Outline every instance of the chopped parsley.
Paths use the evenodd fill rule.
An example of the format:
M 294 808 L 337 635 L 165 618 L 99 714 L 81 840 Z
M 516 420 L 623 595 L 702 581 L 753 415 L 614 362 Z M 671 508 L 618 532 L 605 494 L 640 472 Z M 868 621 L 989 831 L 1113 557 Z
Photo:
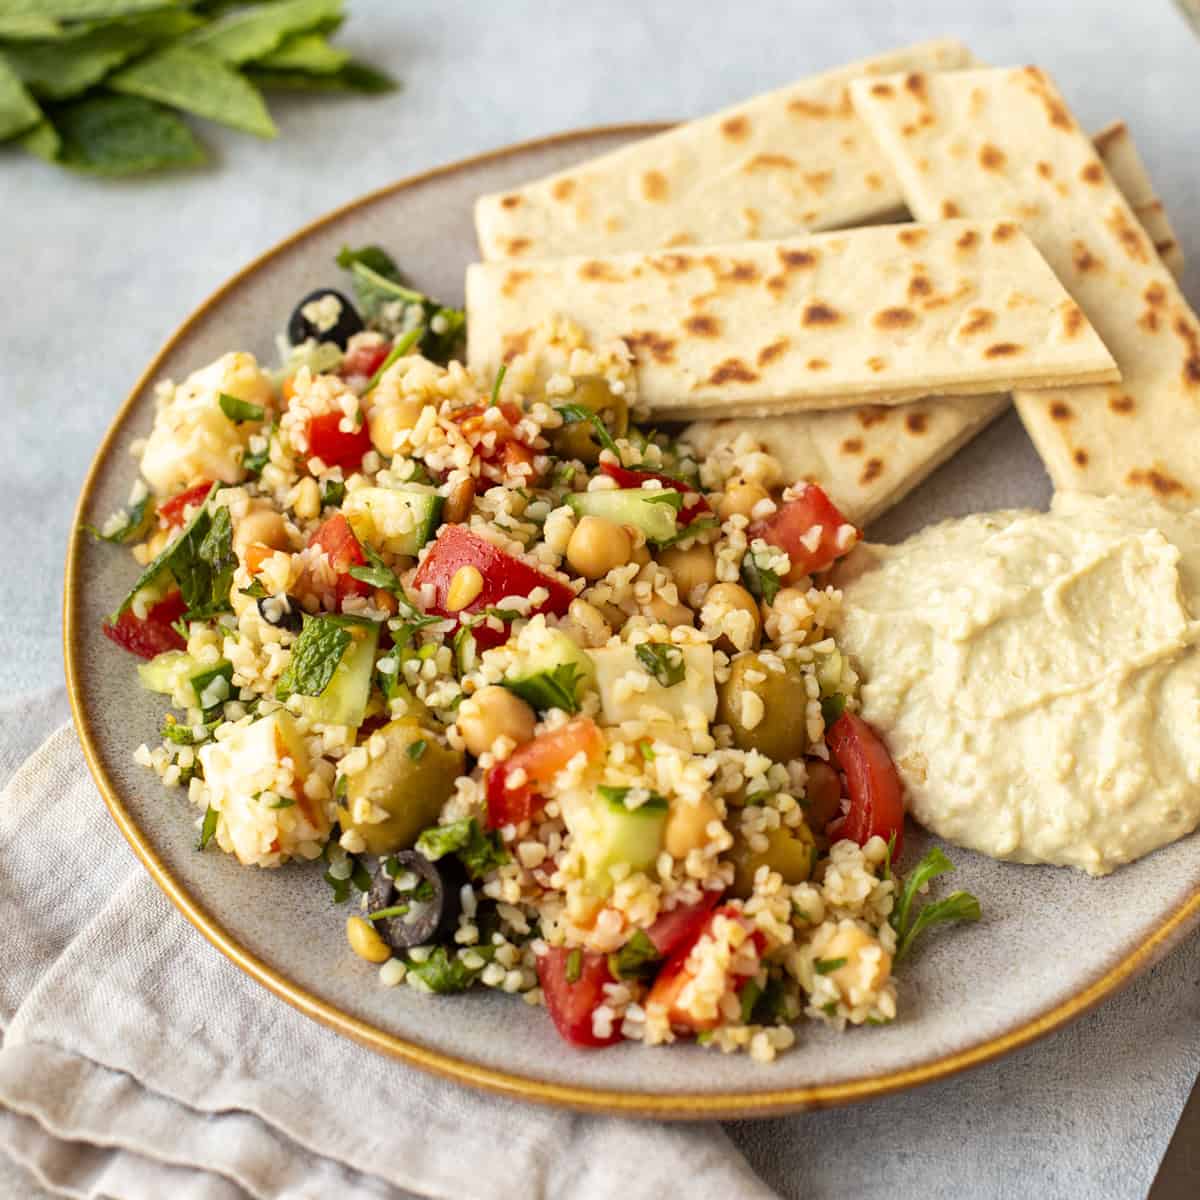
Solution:
M 427 748 L 427 742 L 422 738 L 407 745 L 405 753 L 412 761 L 419 761 L 424 754 Z
M 846 697 L 840 693 L 835 693 L 821 699 L 820 703 L 823 720 L 826 727 L 833 725 L 842 715 L 846 707 Z
M 827 975 L 840 968 L 846 965 L 848 961 L 847 956 L 827 959 L 818 959 L 814 961 L 814 969 L 818 975 Z
M 508 862 L 509 857 L 497 833 L 493 832 L 485 833 L 474 818 L 466 818 L 449 824 L 430 827 L 421 833 L 414 848 L 432 863 L 449 853 L 456 854 L 471 876 L 477 878 L 484 876 L 491 870 Z
M 636 789 L 626 786 L 598 785 L 597 794 L 610 805 L 628 808 L 626 801 L 629 794 Z M 667 806 L 666 799 L 656 792 L 650 790 L 647 800 L 636 808 L 628 811 L 649 812 L 665 810 Z
M 773 602 L 782 586 L 782 580 L 777 572 L 756 562 L 753 554 L 747 554 L 743 559 L 741 567 L 741 575 L 743 582 L 752 595 L 769 605 Z
M 408 975 L 416 978 L 431 992 L 445 994 L 465 991 L 473 984 L 484 967 L 472 968 L 462 961 L 463 955 L 472 953 L 480 958 L 485 966 L 494 954 L 495 946 L 473 946 L 452 957 L 445 946 L 437 946 L 422 963 L 409 956 L 405 958 Z
M 324 482 L 320 491 L 320 501 L 322 508 L 339 506 L 344 499 L 346 490 L 344 481 L 329 479 Z
M 294 807 L 296 803 L 295 799 L 284 797 L 280 797 L 274 802 L 267 806 L 271 809 L 278 810 Z
M 239 589 L 240 593 L 256 599 L 266 598 L 269 594 L 266 588 L 258 578 L 253 578 L 248 587 Z
M 495 376 L 489 402 L 489 407 L 496 407 L 499 403 L 499 395 L 502 384 L 507 371 L 507 363 L 502 363 Z
M 744 986 L 740 995 L 741 1013 L 741 1019 L 744 1024 L 750 1023 L 756 1005 L 763 991 L 754 979 L 749 979 Z
M 695 518 L 669 538 L 659 541 L 657 544 L 660 549 L 664 549 L 696 536 L 701 533 L 719 527 L 720 522 L 714 516 L 703 516 Z
M 218 403 L 225 416 L 236 424 L 248 421 L 263 421 L 265 414 L 263 406 L 247 402 L 224 392 L 218 392 Z
M 199 851 L 204 851 L 216 833 L 219 815 L 218 811 L 209 805 L 206 809 L 202 824 L 197 847 Z
M 574 984 L 580 980 L 582 973 L 582 950 L 576 947 L 568 954 L 565 965 L 565 979 L 568 984 Z
M 683 495 L 675 489 L 665 487 L 661 489 L 642 488 L 640 499 L 646 503 L 663 504 L 673 509 L 674 513 L 679 513 L 683 506 Z
M 662 958 L 654 943 L 643 930 L 638 929 L 619 951 L 609 955 L 608 962 L 610 971 L 617 979 L 643 978 L 652 974 Z
M 912 906 L 920 889 L 940 875 L 954 871 L 954 866 L 940 848 L 934 846 L 906 877 L 889 920 L 898 937 L 895 961 L 899 962 L 905 957 L 921 932 L 937 923 L 956 921 L 978 921 L 981 916 L 981 908 L 977 897 L 960 889 L 942 899 L 925 904 L 914 917 Z
M 326 614 L 315 616 L 306 616 L 299 636 L 292 647 L 291 659 L 277 686 L 276 699 L 285 700 L 292 695 L 319 696 L 330 682 L 343 655 L 353 639 L 342 618 Z
M 572 423 L 584 421 L 589 422 L 593 426 L 597 440 L 601 443 L 602 447 L 611 451 L 619 457 L 619 451 L 615 441 L 600 414 L 580 404 L 568 404 L 556 407 L 555 411 L 563 416 L 565 422 Z
M 389 368 L 398 360 L 408 354 L 411 349 L 421 341 L 425 333 L 425 327 L 419 326 L 400 337 L 396 342 L 367 384 L 364 394 L 370 393 L 378 384 Z
M 683 650 L 678 646 L 672 644 L 647 642 L 639 644 L 636 648 L 635 653 L 639 663 L 656 681 L 662 688 L 670 688 L 684 681 L 686 671 L 686 666 Z
M 264 434 L 265 442 L 263 449 L 259 451 L 245 453 L 242 460 L 242 467 L 251 478 L 258 478 L 269 461 L 270 447 L 271 440 L 278 428 L 278 423 L 276 420 Z
M 205 723 L 201 726 L 195 727 L 179 722 L 172 716 L 168 714 L 160 731 L 163 738 L 177 745 L 194 745 L 209 738 L 215 729 L 221 722 L 222 718 L 218 717 Z M 200 734 L 195 733 L 198 727 Z

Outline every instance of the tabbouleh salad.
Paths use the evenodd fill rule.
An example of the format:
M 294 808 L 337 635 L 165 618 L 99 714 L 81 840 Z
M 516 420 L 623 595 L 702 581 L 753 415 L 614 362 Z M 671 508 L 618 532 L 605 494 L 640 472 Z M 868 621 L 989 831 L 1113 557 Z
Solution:
M 919 909 L 914 897 L 951 864 L 935 849 L 903 881 L 896 873 L 904 816 L 900 783 L 882 742 L 856 714 L 857 676 L 835 642 L 840 596 L 821 576 L 860 536 L 817 486 L 782 480 L 778 463 L 744 434 L 700 462 L 684 441 L 640 426 L 628 346 L 591 346 L 567 319 L 548 323 L 494 380 L 475 379 L 455 356 L 465 316 L 407 287 L 387 254 L 370 246 L 338 257 L 352 275 L 358 305 L 329 288 L 304 297 L 289 320 L 281 370 L 268 372 L 249 353 L 231 352 L 177 384 L 161 383 L 152 433 L 134 448 L 142 470 L 127 507 L 94 533 L 130 547 L 143 573 L 103 627 L 109 638 L 143 658 L 141 681 L 172 702 L 157 746 L 141 745 L 135 757 L 196 806 L 200 850 L 214 846 L 252 867 L 323 858 L 336 902 L 354 901 L 346 938 L 384 983 L 444 994 L 482 983 L 545 1005 L 564 1039 L 580 1047 L 688 1038 L 767 1061 L 792 1044 L 803 1016 L 835 1026 L 886 1023 L 897 1015 L 893 966 L 930 923 L 978 917 L 976 900 L 962 891 Z

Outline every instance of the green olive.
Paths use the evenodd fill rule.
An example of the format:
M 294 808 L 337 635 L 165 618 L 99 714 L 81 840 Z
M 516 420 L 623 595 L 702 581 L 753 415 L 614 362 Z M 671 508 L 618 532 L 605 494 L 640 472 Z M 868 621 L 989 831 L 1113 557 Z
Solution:
M 628 431 L 628 406 L 623 396 L 614 393 L 604 378 L 588 376 L 577 380 L 574 390 L 566 400 L 568 404 L 581 407 L 599 416 L 615 438 L 622 436 Z M 590 421 L 577 420 L 567 422 L 550 435 L 552 447 L 559 457 L 577 459 L 589 465 L 595 465 L 603 448 Z
M 737 656 L 732 662 L 727 680 L 719 685 L 717 722 L 728 725 L 732 729 L 734 746 L 744 751 L 757 750 L 774 761 L 783 763 L 801 757 L 808 746 L 806 712 L 809 699 L 804 679 L 800 671 L 790 664 L 782 671 L 770 669 L 758 653 L 748 652 Z M 763 702 L 760 716 L 757 705 L 751 705 L 752 712 L 745 712 L 744 696 L 751 693 Z
M 810 877 L 816 854 L 815 840 L 807 825 L 803 823 L 795 828 L 782 826 L 764 833 L 769 843 L 766 850 L 754 852 L 739 833 L 735 838 L 731 858 L 736 868 L 731 891 L 733 896 L 746 900 L 752 895 L 755 875 L 759 867 L 765 865 L 782 876 L 784 884 L 793 885 L 807 881 Z
M 371 736 L 382 736 L 387 744 L 383 754 L 369 760 L 366 767 L 347 776 L 346 803 L 337 809 L 343 831 L 354 830 L 362 836 L 368 853 L 381 855 L 412 847 L 422 831 L 436 822 L 446 801 L 453 793 L 456 779 L 464 772 L 463 754 L 441 744 L 435 736 L 409 717 L 390 721 Z M 383 809 L 390 815 L 381 822 L 355 822 L 352 815 L 356 802 L 364 800 Z

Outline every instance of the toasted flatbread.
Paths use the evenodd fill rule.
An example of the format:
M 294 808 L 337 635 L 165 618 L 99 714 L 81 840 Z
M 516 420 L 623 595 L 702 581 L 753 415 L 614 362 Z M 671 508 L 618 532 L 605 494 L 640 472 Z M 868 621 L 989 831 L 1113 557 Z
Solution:
M 1120 385 L 1014 392 L 1016 405 L 1057 490 L 1142 493 L 1182 507 L 1200 503 L 1200 323 L 1052 81 L 1037 67 L 938 74 L 913 73 L 851 84 L 854 102 L 898 176 L 910 208 L 920 218 L 971 216 L 1015 219 L 1029 233 L 1113 352 L 1123 372 Z
M 597 345 L 624 338 L 634 353 L 639 399 L 657 419 L 782 413 L 871 403 L 895 404 L 933 394 L 971 395 L 1119 378 L 1110 354 L 1032 244 L 1012 222 L 946 222 L 881 226 L 681 252 L 472 264 L 466 276 L 469 366 L 487 374 L 521 351 L 536 327 L 560 314 L 570 316 Z
M 1115 121 L 1095 135 L 1093 141 L 1113 181 L 1126 198 L 1165 264 L 1178 279 L 1185 265 L 1183 251 L 1163 206 L 1155 192 L 1152 182 L 1132 136 L 1123 121 Z
M 850 80 L 863 75 L 960 68 L 972 64 L 970 52 L 959 42 L 947 39 L 912 46 L 835 69 L 684 125 L 509 192 L 482 196 L 476 206 L 476 230 L 484 260 L 617 252 L 779 237 L 802 231 L 862 224 L 900 213 L 903 207 L 898 185 L 880 165 L 878 152 L 855 117 L 845 88 Z

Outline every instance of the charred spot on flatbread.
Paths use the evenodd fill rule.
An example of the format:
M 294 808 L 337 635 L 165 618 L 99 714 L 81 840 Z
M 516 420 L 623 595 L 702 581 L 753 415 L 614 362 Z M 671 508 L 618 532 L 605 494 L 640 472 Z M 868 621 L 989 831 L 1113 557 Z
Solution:
M 998 342 L 986 348 L 983 355 L 988 358 L 1009 357 L 1017 355 L 1023 352 L 1023 347 L 1013 342 Z
M 801 319 L 803 325 L 808 327 L 819 326 L 825 327 L 835 325 L 841 320 L 841 316 L 835 308 L 819 300 L 809 302 L 804 308 Z
M 721 124 L 721 133 L 728 139 L 735 142 L 745 140 L 749 133 L 749 120 L 743 115 L 737 115 L 726 119 Z
M 927 413 L 920 411 L 914 411 L 907 414 L 905 418 L 905 425 L 909 432 L 915 435 L 922 435 L 927 431 L 929 422 Z
M 657 363 L 665 365 L 675 362 L 674 352 L 676 344 L 675 340 L 655 331 L 636 331 L 623 337 L 637 359 L 648 355 Z
M 685 319 L 684 328 L 688 334 L 702 338 L 714 338 L 719 336 L 721 332 L 721 323 L 716 317 L 709 314 L 698 314 Z
M 757 365 L 761 368 L 767 366 L 786 353 L 790 346 L 790 339 L 784 337 L 770 343 L 759 350 L 757 356 Z
M 722 361 L 713 369 L 708 381 L 711 385 L 721 385 L 727 383 L 751 383 L 757 381 L 759 377 L 747 364 L 737 357 L 731 357 Z
M 920 319 L 915 311 L 909 308 L 900 306 L 901 307 L 890 307 L 879 311 L 873 318 L 873 325 L 882 330 L 895 330 L 909 328 L 917 323 Z
M 1130 471 L 1127 477 L 1127 483 L 1136 488 L 1148 488 L 1160 496 L 1166 497 L 1190 495 L 1190 489 L 1184 484 L 1162 469 L 1155 467 L 1148 469 L 1135 469 Z

